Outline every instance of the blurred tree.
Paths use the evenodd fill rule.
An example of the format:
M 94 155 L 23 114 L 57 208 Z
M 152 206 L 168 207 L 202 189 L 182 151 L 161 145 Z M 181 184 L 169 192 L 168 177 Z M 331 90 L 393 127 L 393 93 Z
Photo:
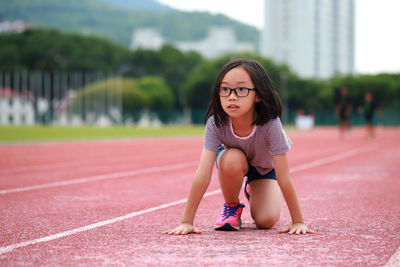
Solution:
M 83 102 L 86 110 L 94 110 L 99 103 L 99 101 L 114 101 L 120 97 L 119 94 L 122 94 L 122 104 L 124 112 L 132 112 L 144 109 L 167 109 L 173 107 L 174 101 L 174 97 L 172 91 L 168 86 L 161 78 L 153 76 L 146 76 L 138 79 L 128 78 L 124 78 L 120 80 L 116 80 L 116 78 L 111 78 L 94 82 L 86 86 L 79 91 L 74 98 L 71 104 L 71 108 L 78 111 Z M 118 89 L 120 85 L 120 91 Z
M 0 69 L 2 70 L 6 70 L 10 71 L 13 70 L 22 69 L 22 67 L 20 64 L 20 54 L 17 47 L 11 43 L 6 43 L 8 42 L 2 43 L 0 40 L 0 64 L 1 62 Z
M 359 75 L 355 76 L 338 76 L 329 80 L 321 81 L 300 78 L 296 75 L 285 65 L 278 65 L 271 60 L 255 54 L 234 54 L 210 60 L 203 59 L 199 54 L 192 52 L 183 52 L 170 45 L 163 46 L 159 51 L 143 50 L 131 51 L 124 47 L 116 45 L 104 39 L 63 33 L 53 30 L 42 30 L 38 29 L 27 31 L 21 34 L 0 34 L 0 72 L 10 72 L 23 70 L 34 71 L 42 70 L 53 72 L 62 71 L 105 72 L 122 73 L 125 78 L 134 77 L 132 88 L 125 94 L 133 96 L 127 98 L 126 107 L 139 108 L 151 106 L 150 100 L 144 98 L 149 96 L 139 88 L 139 78 L 143 76 L 156 76 L 160 78 L 144 79 L 143 86 L 150 84 L 161 91 L 162 97 L 155 93 L 153 89 L 145 89 L 154 95 L 156 99 L 164 99 L 164 102 L 156 104 L 165 107 L 171 107 L 171 102 L 174 108 L 190 107 L 197 109 L 206 109 L 210 100 L 211 92 L 219 70 L 230 58 L 244 57 L 256 59 L 264 65 L 276 89 L 290 109 L 334 109 L 334 90 L 345 84 L 349 89 L 349 94 L 356 106 L 361 104 L 364 93 L 368 91 L 374 93 L 374 98 L 381 107 L 400 107 L 400 74 Z M 135 94 L 137 99 L 131 100 Z M 167 91 L 172 93 L 172 99 Z
M 14 70 L 20 69 L 33 70 L 50 70 L 75 71 L 79 70 L 84 71 L 118 71 L 123 64 L 130 53 L 128 49 L 114 44 L 104 39 L 93 37 L 86 37 L 75 34 L 67 34 L 52 30 L 42 30 L 30 30 L 20 34 L 8 34 L 0 35 L 0 62 L 2 62 L 1 69 Z
M 75 96 L 71 102 L 70 107 L 73 111 L 80 111 L 83 105 L 87 112 L 89 110 L 94 110 L 98 104 L 99 96 L 107 96 L 109 100 L 117 98 L 121 98 L 119 94 L 122 94 L 122 105 L 124 111 L 135 110 L 139 110 L 148 107 L 150 103 L 150 96 L 140 89 L 136 80 L 131 78 L 125 78 L 120 81 L 115 78 L 111 78 L 104 80 L 98 81 L 88 85 L 80 90 Z M 114 85 L 120 84 L 120 90 Z
M 137 80 L 137 85 L 140 91 L 141 91 L 145 94 L 147 98 L 149 103 L 148 102 L 147 108 L 154 109 L 168 109 L 173 107 L 175 98 L 170 87 L 166 84 L 164 80 L 158 77 L 152 76 L 144 76 Z
M 203 59 L 198 53 L 190 52 L 185 53 L 170 45 L 165 45 L 158 51 L 142 49 L 139 49 L 133 52 L 128 64 L 124 66 L 124 70 L 123 75 L 128 76 L 139 77 L 145 75 L 157 75 L 163 78 L 172 89 L 176 100 L 175 107 L 181 107 L 184 105 L 183 86 L 191 72 Z
M 123 79 L 122 80 L 122 91 L 123 111 L 126 112 L 139 110 L 144 108 L 148 108 L 151 102 L 150 97 L 150 96 L 140 89 L 138 85 L 136 80 L 131 78 L 125 78 Z
M 187 105 L 193 109 L 206 109 L 211 101 L 212 90 L 217 76 L 220 69 L 226 62 L 225 58 L 221 59 L 213 60 L 206 60 L 201 63 L 190 75 L 183 88 Z
M 292 109 L 300 109 L 298 108 L 307 109 L 317 109 L 324 108 L 326 104 L 331 104 L 331 95 L 329 91 L 323 89 L 322 82 L 310 79 L 301 79 L 296 76 L 291 76 L 288 82 L 288 89 L 289 93 L 288 100 L 288 106 Z
M 374 95 L 374 99 L 378 105 L 383 106 L 393 106 L 400 107 L 400 74 L 379 74 L 377 75 L 371 75 L 349 76 L 338 76 L 332 79 L 330 83 L 333 88 L 338 88 L 344 85 L 348 87 L 349 91 L 349 95 L 352 99 L 355 106 L 358 106 L 362 104 L 364 100 L 364 96 L 366 92 L 370 92 Z

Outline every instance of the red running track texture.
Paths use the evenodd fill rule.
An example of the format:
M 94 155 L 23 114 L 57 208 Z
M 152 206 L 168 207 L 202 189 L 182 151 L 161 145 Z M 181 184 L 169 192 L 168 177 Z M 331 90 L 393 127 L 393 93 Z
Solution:
M 398 266 L 400 262 L 400 143 L 400 128 L 378 128 L 377 137 L 371 140 L 364 139 L 362 129 L 354 129 L 351 135 L 339 140 L 337 128 L 318 128 L 311 131 L 294 131 L 288 133 L 294 144 L 288 155 L 292 174 L 306 222 L 317 233 L 308 235 L 279 234 L 278 230 L 290 223 L 290 218 L 286 205 L 282 200 L 282 216 L 276 226 L 268 230 L 257 230 L 248 212 L 248 202 L 243 215 L 243 228 L 238 232 L 214 232 L 213 227 L 223 201 L 215 171 L 210 187 L 197 212 L 195 224 L 202 231 L 202 235 L 170 236 L 161 233 L 177 225 L 183 212 L 184 204 L 202 147 L 202 137 L 150 139 L 13 145 L 0 145 L 0 266 L 36 265 L 143 266 L 219 266 L 223 265 L 246 266 Z

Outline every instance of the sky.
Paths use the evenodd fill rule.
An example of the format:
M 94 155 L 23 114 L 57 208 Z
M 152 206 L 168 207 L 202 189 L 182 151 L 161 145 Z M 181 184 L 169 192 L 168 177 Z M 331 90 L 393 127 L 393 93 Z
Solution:
M 356 72 L 362 74 L 375 74 L 385 72 L 396 73 L 400 73 L 400 13 L 400 0 L 356 0 L 356 40 L 355 49 L 356 53 L 355 58 Z M 250 25 L 255 26 L 261 30 L 263 27 L 263 0 L 250 0 L 246 1 L 230 0 L 203 0 L 199 1 L 183 0 L 157 0 L 160 2 L 177 9 L 188 11 L 207 11 L 214 14 L 220 13 Z

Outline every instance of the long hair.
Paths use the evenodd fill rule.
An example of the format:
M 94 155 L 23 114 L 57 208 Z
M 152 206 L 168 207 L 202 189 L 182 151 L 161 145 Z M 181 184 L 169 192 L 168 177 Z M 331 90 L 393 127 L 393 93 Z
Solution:
M 249 75 L 256 89 L 256 92 L 261 101 L 255 104 L 256 118 L 253 124 L 262 125 L 273 119 L 279 117 L 280 119 L 282 112 L 282 103 L 264 67 L 259 62 L 254 60 L 241 58 L 232 60 L 225 64 L 221 69 L 217 77 L 214 87 L 211 102 L 205 116 L 205 124 L 209 118 L 214 115 L 214 121 L 216 126 L 219 127 L 227 124 L 229 116 L 223 110 L 220 100 L 218 89 L 222 80 L 226 74 L 226 73 L 235 68 L 242 67 Z

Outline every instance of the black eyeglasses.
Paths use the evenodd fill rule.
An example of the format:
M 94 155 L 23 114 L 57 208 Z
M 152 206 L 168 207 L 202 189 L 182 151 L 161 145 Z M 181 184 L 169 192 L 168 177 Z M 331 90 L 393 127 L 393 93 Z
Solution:
M 256 88 L 250 89 L 252 88 L 242 87 L 233 88 L 225 87 L 219 87 L 219 96 L 222 97 L 227 97 L 231 95 L 232 91 L 234 91 L 237 97 L 246 97 L 248 96 L 250 91 L 256 91 Z

